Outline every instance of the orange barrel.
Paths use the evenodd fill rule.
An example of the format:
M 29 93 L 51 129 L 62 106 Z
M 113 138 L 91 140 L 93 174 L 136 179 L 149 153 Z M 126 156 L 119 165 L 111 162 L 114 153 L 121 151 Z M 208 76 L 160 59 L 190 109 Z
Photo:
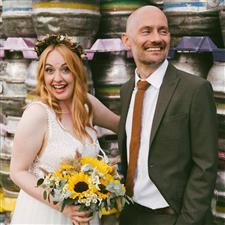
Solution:
M 100 15 L 100 11 L 99 0 L 55 0 L 51 1 L 41 0 L 32 0 L 32 10 L 34 26 L 38 37 L 43 36 L 47 34 L 66 34 L 73 37 L 85 48 L 90 48 L 94 41 L 97 32 L 99 27 Z
M 193 1 L 185 0 L 164 0 L 164 4 L 163 9 L 166 14 L 168 18 L 171 35 L 172 35 L 171 46 L 175 47 L 182 36 L 210 36 L 215 43 L 216 43 L 218 47 L 222 47 L 223 45 L 218 13 L 219 1 L 199 0 L 191 0 Z
M 125 32 L 126 26 L 126 22 L 129 15 L 136 9 L 141 6 L 145 5 L 147 3 L 143 0 L 102 0 L 100 5 L 101 13 L 102 17 L 101 18 L 99 36 L 105 38 L 120 38 L 122 33 Z
M 95 53 L 93 60 L 91 61 L 91 65 L 93 77 L 95 91 L 95 95 L 109 108 L 114 112 L 119 113 L 120 107 L 120 89 L 121 85 L 127 81 L 131 76 L 134 76 L 135 66 L 133 59 L 131 58 L 128 59 L 125 51 L 116 52 L 101 52 Z
M 36 37 L 36 35 L 33 24 L 32 19 L 32 0 L 2 0 L 2 17 L 4 34 L 8 37 Z

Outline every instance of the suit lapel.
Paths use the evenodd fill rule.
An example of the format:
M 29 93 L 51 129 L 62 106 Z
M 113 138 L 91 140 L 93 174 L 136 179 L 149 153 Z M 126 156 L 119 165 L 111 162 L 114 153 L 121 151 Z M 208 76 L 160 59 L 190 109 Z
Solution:
M 173 66 L 169 64 L 163 81 L 161 86 L 158 99 L 154 116 L 153 121 L 151 133 L 150 142 L 150 147 L 152 143 L 156 134 L 158 128 L 169 103 L 172 96 L 178 83 L 179 79 L 179 78 L 177 75 L 176 70 Z
M 127 157 L 126 140 L 126 133 L 125 128 L 127 115 L 130 103 L 131 98 L 135 83 L 135 79 L 136 78 L 132 77 L 129 82 L 125 84 L 123 92 L 122 100 L 121 104 L 122 104 L 121 118 L 120 123 L 119 137 L 118 137 L 120 141 L 119 140 L 119 144 L 121 144 L 120 149 L 122 150 L 121 155 L 122 153 L 122 161 L 123 159 L 124 163 L 127 163 Z

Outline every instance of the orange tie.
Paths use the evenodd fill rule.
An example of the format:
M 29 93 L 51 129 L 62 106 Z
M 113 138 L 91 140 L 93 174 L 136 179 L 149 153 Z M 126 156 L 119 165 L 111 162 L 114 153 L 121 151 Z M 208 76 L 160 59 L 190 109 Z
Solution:
M 135 98 L 133 115 L 132 124 L 132 128 L 130 146 L 129 163 L 127 172 L 126 183 L 126 192 L 131 198 L 133 195 L 134 180 L 136 173 L 137 162 L 140 143 L 141 123 L 142 114 L 142 110 L 144 95 L 145 91 L 150 85 L 147 81 L 143 81 L 139 80 L 137 84 L 137 88 L 138 88 Z

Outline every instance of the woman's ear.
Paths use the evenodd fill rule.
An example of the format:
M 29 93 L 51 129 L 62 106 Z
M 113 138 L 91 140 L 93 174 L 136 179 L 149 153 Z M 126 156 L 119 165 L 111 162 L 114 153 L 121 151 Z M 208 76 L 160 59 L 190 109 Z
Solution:
M 128 50 L 132 49 L 130 47 L 130 45 L 129 38 L 127 33 L 122 33 L 121 38 L 124 45 L 127 49 Z

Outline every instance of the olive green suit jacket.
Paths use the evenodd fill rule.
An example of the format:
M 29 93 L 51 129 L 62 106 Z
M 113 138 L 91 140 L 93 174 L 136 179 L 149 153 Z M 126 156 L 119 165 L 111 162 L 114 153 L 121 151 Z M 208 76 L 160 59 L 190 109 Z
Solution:
M 211 202 L 216 178 L 217 164 L 217 129 L 216 108 L 214 103 L 213 92 L 210 83 L 206 80 L 186 73 L 178 70 L 170 64 L 169 64 L 163 81 L 160 90 L 154 116 L 150 139 L 149 148 L 148 166 L 149 176 L 170 206 L 175 210 L 178 216 L 175 225 L 203 225 L 207 224 L 212 225 Z M 135 82 L 134 77 L 122 86 L 121 91 L 121 117 L 118 140 L 121 153 L 122 163 L 124 174 L 126 177 L 127 163 L 127 154 L 125 124 L 131 97 Z

